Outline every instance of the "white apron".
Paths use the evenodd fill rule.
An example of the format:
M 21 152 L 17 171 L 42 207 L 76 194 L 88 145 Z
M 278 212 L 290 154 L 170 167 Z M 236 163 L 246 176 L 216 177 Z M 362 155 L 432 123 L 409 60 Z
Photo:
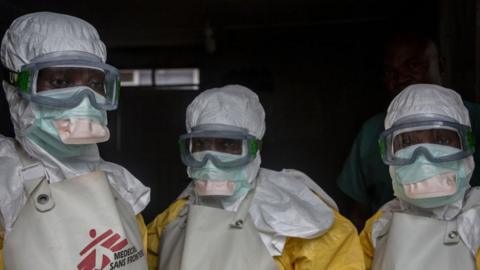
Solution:
M 377 240 L 372 268 L 374 270 L 426 270 L 430 269 L 441 270 L 476 270 L 475 259 L 460 237 L 458 233 L 456 220 L 450 221 L 443 221 L 431 218 L 395 212 L 390 222 L 390 224 Z
M 236 213 L 217 208 L 196 205 L 188 203 L 180 212 L 179 216 L 165 228 L 160 240 L 159 255 L 159 270 L 243 270 L 247 269 L 264 270 L 279 270 L 260 237 L 260 236 L 250 217 L 248 212 L 254 192 L 250 191 Z
M 69 269 L 86 270 L 98 270 L 111 269 L 132 270 L 147 269 L 146 258 L 143 249 L 143 243 L 133 211 L 128 203 L 121 198 L 109 184 L 104 172 L 97 171 L 55 183 L 49 183 L 42 165 L 22 157 L 24 167 L 22 171 L 27 201 L 16 220 L 11 231 L 6 234 L 4 248 L 5 270 L 65 270 Z

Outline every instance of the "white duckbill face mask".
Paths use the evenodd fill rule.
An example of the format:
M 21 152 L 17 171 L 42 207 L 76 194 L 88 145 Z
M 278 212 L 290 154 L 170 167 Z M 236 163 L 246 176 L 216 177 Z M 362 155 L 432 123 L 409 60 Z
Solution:
M 36 117 L 37 121 L 51 121 L 59 137 L 64 144 L 93 144 L 107 141 L 110 137 L 110 133 L 107 127 L 107 119 L 105 111 L 99 110 L 92 106 L 89 99 L 84 98 L 77 107 L 69 109 L 55 109 L 44 106 L 37 106 L 34 112 L 36 111 Z M 74 89 L 56 90 L 43 92 L 42 96 L 61 99 L 64 96 L 73 95 L 79 92 L 85 91 L 85 87 L 77 87 Z M 96 99 L 100 100 L 105 98 L 91 90 L 90 93 L 96 96 Z
M 105 126 L 94 120 L 86 118 L 71 118 L 67 119 L 62 119 L 53 121 L 61 140 L 65 144 L 94 144 L 104 142 L 109 140 L 110 136 L 109 129 Z
M 203 166 L 198 168 L 190 167 L 188 169 L 189 176 L 194 180 L 195 190 L 196 194 L 200 196 L 233 196 L 238 192 L 245 189 L 250 189 L 250 185 L 247 180 L 246 166 L 241 166 L 234 168 L 219 168 L 209 161 Z M 235 155 L 211 151 L 201 151 L 194 154 L 203 155 L 208 154 L 203 152 L 207 152 L 211 155 L 222 161 L 228 161 L 234 159 Z
M 460 160 L 438 163 L 431 162 L 422 155 L 412 164 L 395 167 L 394 171 L 395 173 L 394 181 L 401 185 L 406 196 L 412 199 L 432 198 L 452 195 L 464 187 L 468 183 L 466 177 L 463 160 Z M 434 144 L 422 144 L 421 147 L 424 147 L 436 155 L 445 155 L 452 154 L 459 151 L 457 148 Z M 398 155 L 402 157 L 410 156 L 417 146 L 411 146 L 399 151 Z
M 92 106 L 88 98 L 86 98 L 77 106 L 70 109 L 64 109 L 54 108 L 30 102 L 35 119 L 33 125 L 27 130 L 27 137 L 46 151 L 57 158 L 66 158 L 80 155 L 86 151 L 90 145 L 109 140 L 110 134 L 107 125 L 107 118 L 106 111 L 97 109 Z M 46 91 L 41 95 L 49 95 L 57 97 L 63 94 L 62 91 L 57 90 L 55 91 Z M 84 91 L 84 87 L 79 87 L 78 91 Z M 71 89 L 63 91 L 73 91 Z

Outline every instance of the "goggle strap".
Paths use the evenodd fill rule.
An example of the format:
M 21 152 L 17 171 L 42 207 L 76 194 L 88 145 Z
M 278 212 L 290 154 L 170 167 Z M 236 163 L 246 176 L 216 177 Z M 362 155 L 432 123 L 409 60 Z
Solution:
M 250 147 L 249 151 L 252 155 L 256 155 L 257 151 L 258 151 L 260 146 L 259 141 L 255 140 L 252 140 L 249 146 Z
M 6 81 L 10 84 L 12 85 L 16 85 L 17 84 L 17 80 L 19 73 L 11 70 L 2 65 L 1 70 L 2 79 Z
M 467 139 L 468 149 L 474 150 L 475 148 L 475 139 L 473 135 L 473 133 L 470 129 L 467 133 Z
M 261 151 L 262 147 L 262 141 L 260 140 L 255 140 L 257 147 L 256 151 L 257 149 L 257 151 Z M 256 152 L 255 153 L 256 155 Z
M 15 85 L 23 92 L 28 93 L 29 86 L 30 72 L 27 70 L 25 70 L 18 73 L 16 84 Z
M 116 84 L 115 87 L 116 85 L 115 90 L 115 98 L 114 96 L 115 101 L 117 101 L 118 103 L 120 96 L 121 81 L 120 80 L 116 80 L 115 83 Z
M 16 72 L 9 69 L 3 66 L 2 66 L 1 70 L 2 76 L 2 78 L 8 82 L 8 83 L 17 87 L 23 92 L 28 93 L 28 86 L 30 71 L 26 70 L 20 72 Z
M 382 159 L 385 160 L 385 151 L 386 147 L 385 145 L 385 141 L 381 139 L 378 140 L 378 145 L 381 155 Z

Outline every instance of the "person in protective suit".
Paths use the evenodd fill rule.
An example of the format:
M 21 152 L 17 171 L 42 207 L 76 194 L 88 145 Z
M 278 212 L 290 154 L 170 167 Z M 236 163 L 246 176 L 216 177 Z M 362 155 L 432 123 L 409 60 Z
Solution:
M 187 167 L 187 174 L 193 181 L 171 206 L 157 217 L 148 226 L 148 253 L 149 269 L 173 270 L 206 269 L 212 270 L 237 269 L 365 269 L 359 241 L 355 227 L 349 221 L 339 214 L 335 202 L 312 180 L 300 171 L 289 169 L 276 171 L 260 168 L 260 156 L 261 140 L 265 131 L 265 112 L 256 94 L 243 86 L 230 85 L 224 87 L 207 90 L 198 95 L 188 107 L 186 114 L 186 134 L 180 136 L 179 143 L 182 161 Z
M 146 227 L 140 214 L 150 200 L 150 190 L 124 168 L 101 159 L 96 143 L 107 141 L 110 135 L 107 125 L 106 111 L 117 109 L 119 94 L 119 71 L 106 63 L 106 48 L 94 27 L 81 19 L 57 13 L 41 12 L 25 15 L 16 19 L 7 30 L 2 40 L 0 54 L 4 72 L 3 85 L 15 132 L 15 138 L 0 137 L 0 212 L 1 246 L 0 268 L 20 270 L 33 269 L 103 269 L 121 266 L 125 269 L 147 269 L 146 257 L 144 253 L 146 241 Z
M 380 135 L 379 143 L 382 159 L 389 167 L 395 198 L 383 205 L 377 213 L 369 219 L 360 235 L 367 269 L 407 269 L 411 270 L 422 269 L 480 269 L 479 249 L 480 245 L 479 227 L 480 215 L 480 191 L 478 187 L 471 188 L 469 183 L 474 169 L 473 153 L 475 148 L 469 114 L 460 96 L 454 91 L 437 85 L 427 84 L 415 84 L 409 86 L 397 95 L 389 106 L 385 120 L 385 131 Z

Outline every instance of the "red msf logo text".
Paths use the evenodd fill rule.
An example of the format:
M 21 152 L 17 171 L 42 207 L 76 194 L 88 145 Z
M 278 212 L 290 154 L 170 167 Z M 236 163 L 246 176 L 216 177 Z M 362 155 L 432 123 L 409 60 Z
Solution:
M 110 229 L 105 232 L 97 237 L 97 233 L 95 229 L 90 229 L 89 236 L 94 239 L 80 252 L 80 256 L 84 256 L 83 260 L 77 265 L 77 270 L 103 270 L 111 261 L 114 257 L 114 253 L 121 250 L 128 244 L 128 240 L 126 238 L 121 241 L 121 236 L 117 233 L 115 233 Z

